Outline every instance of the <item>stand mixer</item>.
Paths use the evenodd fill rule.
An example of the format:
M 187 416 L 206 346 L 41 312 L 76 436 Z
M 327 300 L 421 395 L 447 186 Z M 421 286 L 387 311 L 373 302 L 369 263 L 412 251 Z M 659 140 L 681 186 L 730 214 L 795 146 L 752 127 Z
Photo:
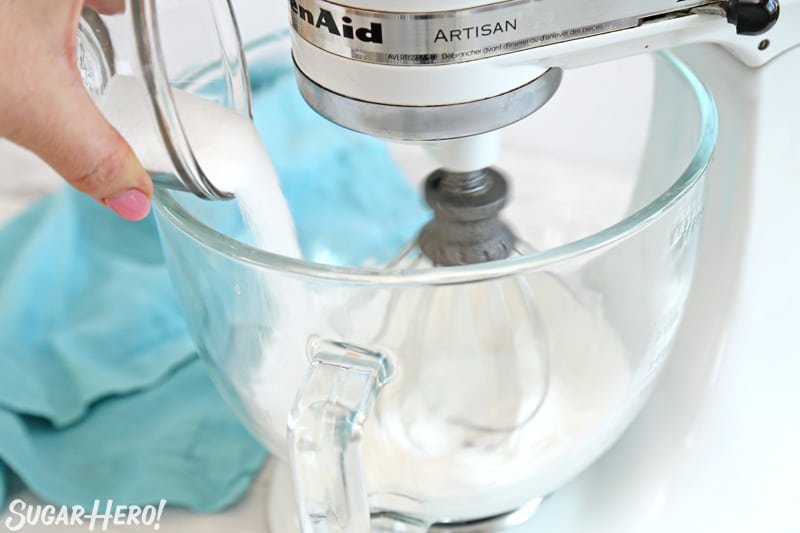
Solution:
M 711 169 L 695 280 L 666 372 L 636 423 L 601 460 L 543 503 L 523 532 L 797 531 L 800 527 L 796 486 L 800 432 L 794 411 L 799 399 L 792 378 L 800 372 L 800 345 L 795 330 L 800 321 L 800 257 L 792 243 L 800 226 L 796 199 L 800 193 L 800 105 L 800 2 L 772 2 L 658 1 L 615 2 L 511 1 L 477 5 L 469 1 L 428 2 L 291 0 L 293 50 L 300 90 L 313 109 L 339 124 L 372 135 L 406 141 L 454 139 L 445 149 L 450 170 L 466 173 L 490 166 L 494 131 L 533 112 L 557 90 L 560 70 L 668 48 L 684 60 L 712 91 L 720 113 L 720 137 Z M 487 525 L 475 531 L 502 531 Z
M 485 4 L 459 0 L 438 3 L 434 12 L 424 1 L 356 0 L 337 4 L 321 0 L 290 0 L 288 7 L 296 82 L 307 104 L 333 122 L 368 135 L 424 147 L 440 167 L 425 180 L 425 196 L 434 216 L 411 244 L 383 269 L 347 269 L 272 255 L 229 238 L 167 190 L 157 190 L 154 204 L 168 264 L 197 347 L 222 391 L 257 437 L 292 469 L 276 473 L 270 514 L 288 514 L 273 530 L 333 531 L 540 532 L 797 531 L 800 519 L 795 500 L 800 430 L 793 425 L 800 347 L 797 338 L 800 255 L 790 243 L 800 222 L 793 202 L 800 194 L 800 107 L 800 1 L 682 0 L 602 1 L 514 0 Z M 686 108 L 655 108 L 649 151 L 629 209 L 618 219 L 538 250 L 519 227 L 505 222 L 515 199 L 507 192 L 526 178 L 494 169 L 504 132 L 558 95 L 564 70 L 666 49 L 673 55 L 654 58 L 656 91 Z M 137 63 L 169 155 L 160 183 L 208 198 L 228 198 L 205 178 L 181 129 L 160 53 L 154 1 L 128 2 L 137 49 L 120 62 L 121 49 L 94 26 L 84 35 L 107 67 L 102 82 Z M 251 115 L 247 71 L 236 24 L 217 24 L 227 78 L 210 84 L 227 92 L 230 109 Z M 582 379 L 571 389 L 553 379 L 566 366 Z M 548 450 L 540 435 L 571 425 Z M 223 2 L 209 1 L 216 16 L 227 17 Z M 639 139 L 620 135 L 619 142 L 632 145 Z M 672 121 L 684 127 L 658 129 Z

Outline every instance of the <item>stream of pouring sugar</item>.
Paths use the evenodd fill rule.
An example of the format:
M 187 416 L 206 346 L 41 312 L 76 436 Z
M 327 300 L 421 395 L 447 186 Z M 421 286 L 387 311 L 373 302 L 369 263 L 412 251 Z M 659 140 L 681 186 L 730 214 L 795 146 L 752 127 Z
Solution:
M 173 90 L 173 96 L 180 118 L 196 159 L 210 181 L 220 190 L 233 193 L 238 202 L 247 227 L 252 233 L 256 246 L 274 253 L 295 258 L 301 256 L 292 217 L 280 187 L 279 180 L 257 130 L 250 119 L 211 101 L 183 91 Z M 169 156 L 163 144 L 161 135 L 148 109 L 149 103 L 145 101 L 145 88 L 141 81 L 133 77 L 117 75 L 110 80 L 104 93 L 100 106 L 108 119 L 131 145 L 146 169 L 172 169 Z

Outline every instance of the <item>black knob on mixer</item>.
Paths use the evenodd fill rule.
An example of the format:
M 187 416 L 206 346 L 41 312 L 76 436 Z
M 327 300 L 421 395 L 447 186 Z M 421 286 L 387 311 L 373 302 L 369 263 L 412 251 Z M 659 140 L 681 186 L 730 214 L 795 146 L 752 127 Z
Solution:
M 773 27 L 778 19 L 780 10 L 778 0 L 729 0 L 727 10 L 727 21 L 736 25 L 737 34 L 746 35 L 758 35 L 767 31 Z
M 515 247 L 515 237 L 509 228 L 500 220 L 499 215 L 507 200 L 508 186 L 504 176 L 492 167 L 472 172 L 457 172 L 439 169 L 428 176 L 425 186 L 426 203 L 434 210 L 434 218 L 424 226 L 418 237 L 418 244 L 423 254 L 436 266 L 455 266 L 504 259 L 511 255 Z

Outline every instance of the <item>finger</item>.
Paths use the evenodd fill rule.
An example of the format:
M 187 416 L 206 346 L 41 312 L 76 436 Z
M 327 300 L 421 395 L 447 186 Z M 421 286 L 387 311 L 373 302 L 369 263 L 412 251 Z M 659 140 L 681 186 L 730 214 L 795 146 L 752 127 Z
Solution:
M 107 15 L 115 14 L 123 12 L 125 8 L 125 0 L 86 0 L 86 5 L 92 8 L 99 13 Z
M 65 178 L 75 188 L 93 197 L 126 219 L 137 220 L 144 218 L 149 213 L 149 200 L 152 195 L 152 183 L 130 147 L 118 132 L 109 124 L 96 107 L 82 86 L 73 85 L 65 89 L 60 88 L 50 94 L 43 94 L 37 101 L 42 102 L 32 123 L 37 128 L 27 134 L 23 142 Z

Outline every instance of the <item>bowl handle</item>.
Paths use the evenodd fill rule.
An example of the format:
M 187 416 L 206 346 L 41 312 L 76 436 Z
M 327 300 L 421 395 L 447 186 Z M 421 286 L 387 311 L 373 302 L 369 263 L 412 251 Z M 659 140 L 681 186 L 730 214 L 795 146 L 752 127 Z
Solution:
M 393 367 L 385 354 L 344 343 L 313 339 L 309 345 L 311 364 L 295 400 L 288 422 L 289 458 L 301 528 L 304 533 L 338 532 L 347 533 L 362 533 L 370 531 L 370 511 L 360 443 L 362 428 L 375 403 L 382 386 L 393 377 Z

